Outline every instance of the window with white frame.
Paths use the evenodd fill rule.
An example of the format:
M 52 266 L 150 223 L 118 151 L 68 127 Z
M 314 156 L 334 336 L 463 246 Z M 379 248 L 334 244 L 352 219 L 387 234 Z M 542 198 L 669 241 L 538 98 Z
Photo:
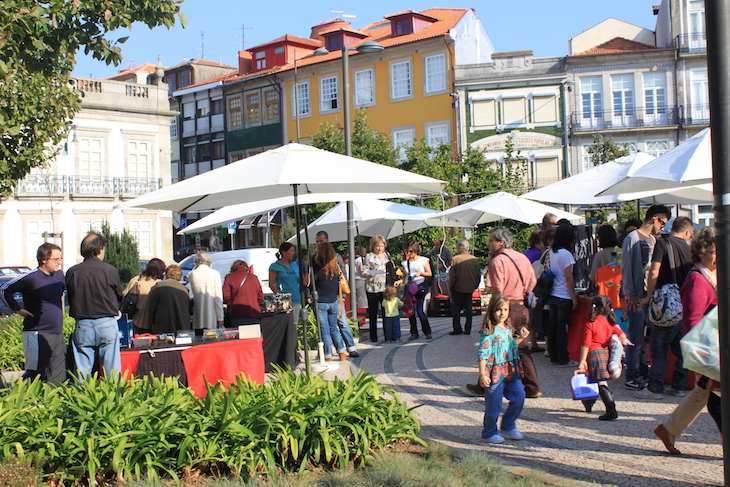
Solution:
M 591 159 L 591 153 L 588 151 L 592 144 L 581 145 L 581 172 L 585 172 L 591 169 L 595 166 L 594 165 Z
M 613 108 L 613 126 L 620 126 L 633 125 L 635 122 L 634 99 L 634 73 L 629 73 L 625 74 L 611 75 L 611 84 Z
M 412 147 L 415 141 L 415 127 L 399 127 L 401 128 L 396 128 L 391 131 L 391 137 L 393 142 L 393 146 L 398 152 L 398 157 L 400 161 L 406 161 L 406 152 L 407 148 Z
M 645 111 L 644 118 L 645 124 L 660 124 L 668 122 L 666 102 L 667 98 L 666 91 L 666 87 L 667 81 L 665 72 L 643 73 L 644 95 Z
M 603 112 L 602 99 L 602 76 L 590 76 L 588 77 L 581 77 L 579 81 L 580 85 L 582 118 L 581 125 L 590 127 L 602 125 Z
M 170 122 L 170 138 L 173 139 L 177 139 L 178 137 L 178 122 L 177 117 L 173 117 Z
M 256 69 L 258 70 L 266 68 L 266 61 L 265 57 L 266 55 L 265 51 L 260 51 L 255 54 L 256 64 Z
M 100 177 L 104 174 L 103 168 L 104 162 L 104 139 L 100 138 L 79 137 L 79 175 L 83 176 Z
M 638 145 L 636 142 L 623 142 L 618 144 L 621 148 L 625 148 L 631 154 L 639 152 Z
M 147 178 L 151 177 L 151 173 L 150 160 L 151 156 L 150 143 L 147 141 L 137 141 L 129 140 L 127 146 L 127 172 L 129 177 L 136 178 Z
M 320 79 L 320 98 L 321 102 L 320 109 L 321 112 L 330 112 L 338 108 L 338 81 L 336 76 L 328 76 Z
M 657 140 L 655 141 L 646 141 L 646 152 L 651 155 L 658 157 L 669 151 L 669 142 L 666 140 Z
M 394 62 L 390 64 L 391 96 L 391 100 L 398 100 L 409 99 L 413 97 L 412 78 L 412 73 L 411 60 L 399 62 Z
M 153 255 L 152 242 L 152 220 L 130 220 L 129 225 L 129 232 L 137 240 L 140 255 Z
M 241 127 L 243 123 L 242 112 L 242 98 L 243 97 L 239 96 L 228 98 L 228 109 L 229 128 L 236 128 Z
M 691 34 L 695 34 L 704 33 L 706 29 L 705 24 L 705 11 L 704 0 L 690 0 L 688 11 L 690 21 L 689 26 Z
M 447 90 L 446 63 L 446 56 L 443 52 L 439 54 L 425 57 L 424 62 L 425 94 L 433 94 L 443 92 Z
M 426 137 L 428 146 L 435 148 L 442 144 L 450 144 L 449 127 L 448 122 L 435 122 L 426 124 L 425 128 L 426 130 Z
M 292 106 L 292 118 L 308 116 L 311 116 L 310 98 L 309 81 L 305 81 L 301 82 L 298 82 L 294 88 L 294 102 Z
M 701 123 L 709 121 L 709 90 L 707 68 L 689 69 L 690 87 L 690 105 L 689 112 L 690 122 Z
M 82 219 L 80 222 L 80 229 L 82 236 L 87 234 L 90 232 L 101 232 L 104 220 L 100 219 Z
M 354 72 L 355 97 L 354 102 L 356 107 L 369 106 L 373 105 L 375 101 L 374 84 L 374 74 L 372 68 L 358 70 Z
M 27 259 L 35 260 L 38 247 L 46 241 L 42 234 L 45 232 L 52 232 L 52 224 L 51 220 L 27 220 L 27 234 L 26 239 Z

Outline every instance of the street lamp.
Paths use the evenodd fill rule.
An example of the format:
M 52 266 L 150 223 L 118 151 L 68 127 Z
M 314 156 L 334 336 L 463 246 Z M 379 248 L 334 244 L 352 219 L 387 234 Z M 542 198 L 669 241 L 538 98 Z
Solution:
M 329 54 L 329 51 L 322 47 L 317 49 L 311 53 L 301 58 L 296 59 L 296 46 L 294 49 L 294 97 L 295 109 L 296 131 L 296 140 L 298 144 L 300 141 L 299 105 L 298 100 L 298 80 L 297 61 L 308 58 L 312 56 L 320 56 L 324 55 Z
M 356 47 L 351 47 L 343 45 L 341 49 L 342 54 L 343 104 L 344 139 L 345 145 L 345 153 L 348 157 L 352 155 L 351 141 L 351 126 L 350 108 L 349 57 L 350 51 L 356 51 L 363 54 L 379 52 L 385 49 L 383 45 L 374 41 L 367 41 Z M 348 254 L 350 265 L 349 279 L 351 292 L 350 296 L 351 304 L 351 312 L 357 314 L 356 285 L 354 267 L 355 257 L 354 238 L 353 205 L 352 201 L 347 201 L 346 205 L 347 225 Z

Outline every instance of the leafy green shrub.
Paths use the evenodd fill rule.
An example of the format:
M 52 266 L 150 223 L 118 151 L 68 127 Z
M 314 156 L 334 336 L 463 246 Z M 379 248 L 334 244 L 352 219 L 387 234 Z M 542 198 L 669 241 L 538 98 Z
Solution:
M 20 381 L 7 393 L 0 395 L 0 442 L 3 458 L 44 458 L 45 480 L 68 484 L 88 482 L 90 486 L 109 481 L 147 480 L 154 483 L 164 476 L 177 481 L 195 471 L 251 477 L 260 473 L 273 474 L 279 471 L 302 471 L 313 468 L 358 465 L 371 461 L 375 452 L 397 442 L 416 441 L 420 426 L 405 402 L 399 400 L 394 391 L 377 383 L 374 377 L 364 373 L 346 380 L 327 382 L 320 376 L 304 376 L 277 369 L 269 387 L 251 383 L 241 378 L 227 390 L 218 385 L 209 386 L 206 398 L 198 399 L 191 390 L 177 387 L 177 378 L 125 380 L 117 376 L 104 380 L 91 376 L 84 382 L 53 388 L 39 381 Z
M 317 322 L 314 313 L 311 309 L 308 309 L 307 333 L 309 350 L 316 350 L 319 339 L 317 327 Z M 298 339 L 297 346 L 297 350 L 304 350 L 304 346 L 303 341 L 304 331 L 302 322 L 299 322 L 297 326 L 297 335 Z M 353 319 L 348 318 L 348 322 L 352 331 L 354 337 L 360 337 L 360 330 L 358 324 L 358 320 L 353 318 Z
M 10 316 L 0 318 L 0 342 L 2 345 L 0 348 L 0 370 L 8 370 L 19 371 L 24 369 L 24 359 L 22 343 L 23 318 L 16 314 Z M 64 335 L 67 341 L 73 331 L 75 324 L 75 320 L 66 314 L 64 318 Z

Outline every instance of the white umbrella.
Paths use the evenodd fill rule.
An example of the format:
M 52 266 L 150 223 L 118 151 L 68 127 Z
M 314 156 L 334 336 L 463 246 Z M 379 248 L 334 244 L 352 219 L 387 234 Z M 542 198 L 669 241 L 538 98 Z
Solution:
M 677 146 L 627 177 L 623 180 L 600 192 L 598 196 L 626 193 L 634 193 L 642 191 L 664 190 L 708 184 L 712 184 L 711 134 L 709 128 L 703 130 L 686 142 Z
M 540 223 L 544 215 L 549 212 L 555 214 L 558 219 L 579 220 L 583 217 L 565 211 L 505 192 L 498 192 L 466 203 L 444 211 L 437 215 L 455 218 L 473 225 L 492 222 L 506 219 L 510 219 L 530 224 Z
M 370 237 L 377 235 L 382 235 L 387 239 L 395 237 L 431 226 L 471 226 L 467 223 L 448 218 L 438 217 L 439 211 L 415 206 L 379 200 L 367 199 L 358 199 L 353 201 L 353 219 L 356 223 L 358 234 Z M 326 212 L 306 228 L 310 241 L 313 241 L 317 233 L 321 231 L 327 231 L 330 241 L 342 241 L 346 239 L 346 206 L 343 202 Z M 296 240 L 296 235 L 289 240 Z
M 226 206 L 206 216 L 177 232 L 178 235 L 204 231 L 225 224 L 278 209 L 293 206 L 295 201 L 292 195 L 268 200 Z M 304 204 L 345 201 L 352 198 L 352 194 L 338 193 L 323 193 L 321 194 L 306 194 L 299 196 L 299 203 Z M 415 197 L 406 193 L 395 193 L 391 194 L 358 194 L 359 198 L 399 198 L 408 199 Z
M 285 196 L 321 193 L 352 193 L 353 197 L 360 193 L 439 193 L 445 186 L 445 182 L 406 171 L 319 149 L 305 145 L 293 143 L 226 165 L 117 205 L 118 208 L 135 207 L 170 210 L 178 212 L 210 210 L 241 203 L 265 200 Z
M 595 167 L 589 170 L 522 195 L 522 197 L 545 202 L 576 205 L 589 204 L 605 204 L 640 199 L 657 203 L 668 204 L 688 204 L 708 202 L 712 200 L 712 189 L 710 185 L 672 190 L 658 190 L 635 193 L 630 193 L 596 196 L 596 194 L 632 175 L 647 164 L 656 158 L 646 153 L 638 152 Z

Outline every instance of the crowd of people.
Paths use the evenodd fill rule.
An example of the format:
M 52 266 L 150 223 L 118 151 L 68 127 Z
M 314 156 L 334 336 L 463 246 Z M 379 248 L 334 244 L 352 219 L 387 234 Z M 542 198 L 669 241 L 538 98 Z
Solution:
M 439 239 L 425 254 L 417 240 L 406 244 L 402 261 L 392 259 L 383 236 L 372 237 L 369 252 L 359 247 L 352 270 L 365 281 L 370 342 L 401 343 L 400 315 L 405 314 L 410 325 L 408 340 L 433 339 L 427 308 L 428 296 L 447 295 L 451 303 L 452 335 L 470 335 L 473 327 L 473 297 L 478 289 L 492 295 L 479 331 L 478 380 L 465 386 L 470 393 L 486 396 L 482 438 L 491 444 L 523 438 L 516 423 L 526 399 L 543 396 L 532 353 L 544 353 L 552 364 L 589 375 L 598 388 L 598 396 L 582 402 L 588 413 L 599 398 L 606 408 L 599 420 L 616 420 L 620 415 L 608 383 L 623 376 L 623 384 L 640 400 L 660 400 L 667 394 L 685 398 L 677 408 L 654 432 L 671 454 L 680 454 L 674 442 L 706 406 L 719 425 L 721 404 L 718 383 L 696 373 L 691 393 L 685 393 L 689 375 L 683 364 L 680 341 L 717 303 L 715 228 L 695 228 L 687 217 L 676 217 L 668 228 L 671 212 L 663 205 L 649 207 L 643 221 L 631 220 L 617 226 L 601 225 L 596 232 L 599 250 L 589 258 L 589 291 L 582 297 L 591 300 L 578 356 L 568 353 L 572 314 L 577 312 L 575 226 L 547 213 L 540 228 L 530 235 L 528 250 L 517 252 L 511 231 L 501 227 L 491 229 L 487 245 L 491 259 L 484 271 L 466 239 L 456 242 L 456 255 Z M 55 385 L 66 380 L 66 344 L 63 336 L 64 292 L 68 293 L 69 312 L 77 320 L 70 342 L 76 371 L 81 377 L 91 373 L 97 355 L 101 369 L 108 373 L 121 369 L 117 319 L 122 301 L 131 294 L 137 295 L 132 320 L 135 335 L 171 333 L 181 330 L 259 324 L 264 297 L 260 280 L 243 260 L 235 261 L 224 278 L 213 268 L 210 254 L 198 252 L 184 286 L 180 267 L 155 258 L 122 290 L 117 269 L 103 261 L 107 242 L 101 234 L 91 232 L 81 241 L 82 262 L 69 268 L 64 277 L 60 247 L 46 242 L 37 249 L 38 268 L 3 285 L 0 294 L 9 307 L 24 317 L 23 340 L 27 378 L 39 377 Z M 326 361 L 360 356 L 343 306 L 344 261 L 329 242 L 327 232 L 318 232 L 311 267 L 307 253 L 297 255 L 294 245 L 284 242 L 269 269 L 269 285 L 274 293 L 290 293 L 296 318 L 302 306 L 311 305 L 317 313 Z M 655 300 L 673 298 L 677 303 L 656 311 Z M 12 296 L 19 291 L 25 297 L 22 308 Z M 509 402 L 498 429 L 503 397 Z M 671 372 L 667 372 L 670 350 L 675 359 Z M 642 352 L 648 342 L 651 353 L 650 363 Z M 382 338 L 378 333 L 378 315 L 382 316 Z M 302 286 L 311 288 L 312 293 L 301 293 Z

